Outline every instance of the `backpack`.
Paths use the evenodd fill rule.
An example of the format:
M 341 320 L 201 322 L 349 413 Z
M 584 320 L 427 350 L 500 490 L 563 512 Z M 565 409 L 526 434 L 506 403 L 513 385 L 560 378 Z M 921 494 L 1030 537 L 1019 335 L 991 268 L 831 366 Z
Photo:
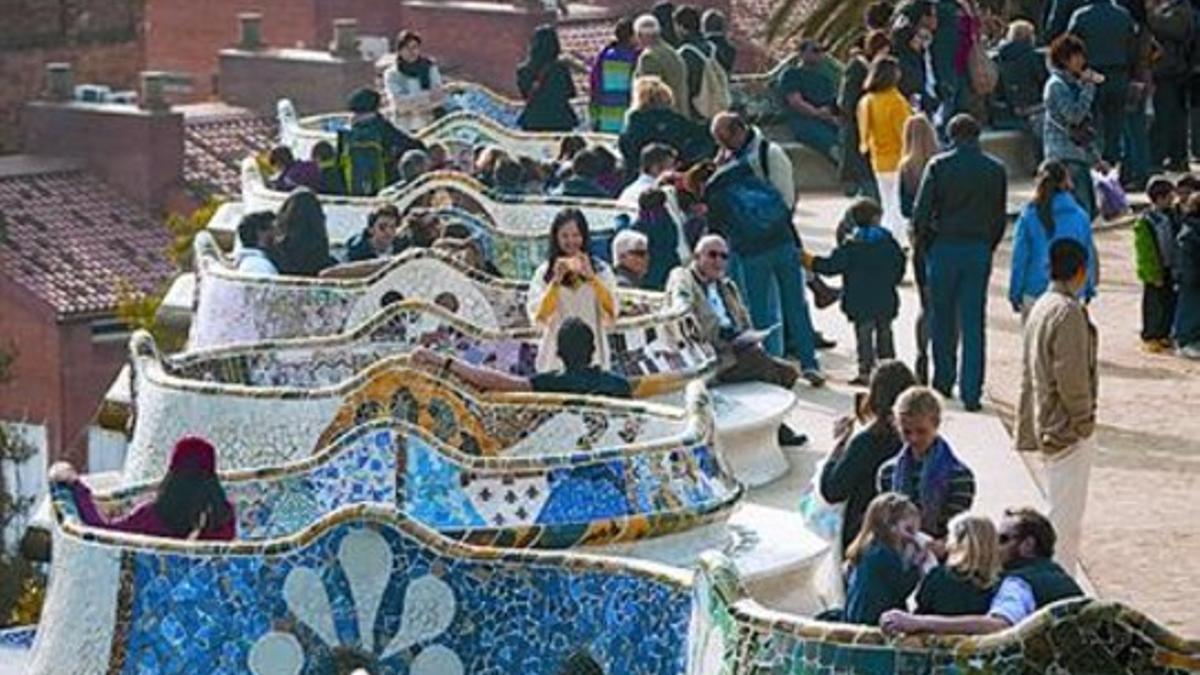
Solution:
M 386 185 L 386 168 L 383 137 L 375 125 L 355 124 L 348 130 L 340 131 L 338 135 L 339 156 L 345 179 L 345 193 L 350 196 L 374 196 Z
M 786 240 L 790 235 L 791 229 L 792 211 L 772 184 L 756 175 L 748 165 L 743 164 L 736 169 L 739 173 L 724 190 L 725 214 L 733 220 L 724 224 L 733 247 L 740 253 L 751 255 Z
M 700 91 L 692 95 L 691 103 L 696 112 L 706 119 L 710 119 L 716 115 L 729 109 L 732 102 L 728 77 L 724 69 L 716 59 L 714 55 L 707 54 L 694 44 L 685 44 L 682 49 L 693 50 L 701 59 L 703 64 Z

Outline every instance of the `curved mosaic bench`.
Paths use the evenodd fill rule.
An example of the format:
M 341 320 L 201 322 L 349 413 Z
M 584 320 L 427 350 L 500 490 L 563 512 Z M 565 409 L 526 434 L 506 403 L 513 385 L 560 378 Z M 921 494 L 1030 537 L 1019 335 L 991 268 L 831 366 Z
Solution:
M 292 536 L 257 542 L 193 543 L 125 535 L 81 526 L 69 503 L 56 500 L 53 560 L 46 603 L 29 660 L 28 672 L 119 673 L 215 672 L 266 675 L 349 672 L 358 666 L 374 673 L 402 672 L 411 675 L 462 675 L 466 673 L 558 673 L 577 652 L 591 657 L 607 673 L 683 673 L 689 605 L 686 574 L 651 564 L 611 560 L 582 555 L 500 550 L 453 543 L 387 507 L 364 505 L 342 508 Z
M 416 136 L 425 143 L 442 143 L 446 145 L 452 162 L 457 170 L 469 172 L 474 163 L 473 149 L 480 144 L 498 145 L 512 154 L 528 156 L 541 161 L 555 160 L 560 144 L 566 134 L 549 132 L 527 132 L 497 121 L 491 117 L 464 109 L 449 114 L 417 132 Z M 309 157 L 313 146 L 322 140 L 336 145 L 337 131 L 348 129 L 352 115 L 348 113 L 333 113 L 300 118 L 290 100 L 282 98 L 277 105 L 281 143 L 291 148 L 297 157 Z M 617 135 L 591 132 L 579 133 L 589 145 L 603 145 L 619 155 Z
M 409 298 L 439 305 L 470 324 L 492 331 L 530 328 L 526 308 L 528 284 L 496 278 L 465 266 L 437 249 L 415 249 L 404 252 L 370 274 L 358 279 L 345 279 L 250 275 L 234 271 L 209 232 L 200 232 L 194 242 L 196 285 L 189 344 L 192 349 L 271 339 L 335 335 L 362 323 L 392 302 Z M 664 294 L 620 289 L 619 298 L 623 319 L 663 312 L 666 299 Z
M 620 204 L 616 200 L 538 195 L 503 196 L 490 194 L 484 185 L 464 174 L 442 171 L 427 174 L 401 189 L 387 188 L 375 197 L 320 196 L 331 246 L 336 252 L 365 227 L 370 212 L 381 204 L 394 203 L 404 214 L 413 209 L 438 209 L 455 207 L 481 216 L 492 240 L 514 239 L 546 241 L 550 225 L 555 215 L 564 207 L 578 207 L 587 218 L 592 231 L 594 252 L 607 259 L 607 244 L 619 222 L 632 223 L 636 218 L 636 207 Z M 247 158 L 242 164 L 242 196 L 244 213 L 263 211 L 278 212 L 289 193 L 268 189 L 255 158 Z M 541 261 L 534 249 L 531 260 Z M 505 261 L 501 259 L 492 261 L 499 266 Z M 515 271 L 524 271 L 524 266 L 517 265 Z
M 765 609 L 747 594 L 733 564 L 723 554 L 702 554 L 694 582 L 692 612 L 689 631 L 689 675 L 772 673 L 784 674 L 835 673 L 850 675 L 916 674 L 947 675 L 978 673 L 992 675 L 1022 675 L 1036 673 L 1128 675 L 1200 673 L 1200 642 L 1180 638 L 1135 610 L 1116 603 L 1087 599 L 1065 600 L 1045 608 L 1012 629 L 989 636 L 916 636 L 890 639 L 873 627 L 825 623 Z
M 756 123 L 766 123 L 781 117 L 782 111 L 780 102 L 772 87 L 781 73 L 795 61 L 796 57 L 794 56 L 782 60 L 765 72 L 736 74 L 730 79 L 732 107 Z
M 518 129 L 517 121 L 524 106 L 523 102 L 503 96 L 485 85 L 464 81 L 452 81 L 446 85 L 447 109 L 466 111 L 488 118 L 505 127 Z M 589 129 L 589 105 L 587 96 L 581 96 L 572 100 L 572 105 L 580 122 L 579 131 Z
M 248 542 L 292 535 L 338 508 L 361 503 L 387 504 L 446 537 L 481 545 L 527 548 L 563 548 L 651 538 L 721 520 L 738 500 L 742 491 L 712 447 L 712 420 L 705 417 L 704 396 L 701 392 L 680 433 L 592 450 L 579 448 L 563 431 L 570 414 L 558 416 L 552 407 L 572 403 L 562 397 L 527 402 L 528 408 L 506 407 L 529 419 L 558 417 L 563 424 L 543 424 L 551 433 L 536 438 L 536 454 L 518 457 L 471 454 L 459 450 L 468 440 L 451 415 L 449 397 L 434 399 L 433 413 L 447 413 L 428 430 L 417 423 L 417 402 L 357 426 L 311 457 L 283 465 L 246 471 L 222 471 L 222 484 L 235 509 L 238 538 Z M 127 512 L 132 506 L 153 496 L 158 484 L 149 481 L 98 498 L 113 513 Z M 575 418 L 604 416 L 603 410 L 593 406 Z
M 406 356 L 383 357 L 421 344 L 479 361 L 489 360 L 501 369 L 532 370 L 535 346 L 521 340 L 486 343 L 456 328 L 444 315 L 403 302 L 379 328 L 398 337 L 390 343 L 363 342 L 353 349 L 329 339 L 287 341 L 198 352 L 162 360 L 149 334 L 140 331 L 131 338 L 133 434 L 127 453 L 125 476 L 130 482 L 161 476 L 166 451 L 181 434 L 202 434 L 221 449 L 224 467 L 272 466 L 307 456 L 356 424 L 391 410 L 412 408 L 398 391 L 423 401 L 441 393 L 438 416 L 425 418 L 430 428 L 453 423 L 472 438 L 456 442 L 465 452 L 482 455 L 527 452 L 521 441 L 536 429 L 540 435 L 529 446 L 550 438 L 546 434 L 575 434 L 575 447 L 615 445 L 678 432 L 667 409 L 634 402 L 616 402 L 541 410 L 534 400 L 504 395 L 513 405 L 498 405 L 496 395 L 464 394 L 462 389 L 434 383 L 407 368 Z M 682 387 L 713 363 L 709 353 L 699 365 L 643 379 L 642 386 Z M 418 381 L 426 381 L 421 397 L 412 393 Z M 331 349 L 315 347 L 324 341 Z

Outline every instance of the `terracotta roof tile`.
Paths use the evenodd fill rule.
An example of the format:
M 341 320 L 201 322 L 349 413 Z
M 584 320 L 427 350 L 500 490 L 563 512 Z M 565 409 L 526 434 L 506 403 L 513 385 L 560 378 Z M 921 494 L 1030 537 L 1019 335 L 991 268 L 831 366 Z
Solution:
M 240 166 L 245 157 L 268 150 L 276 144 L 278 137 L 278 125 L 274 119 L 254 114 L 248 111 L 235 109 L 229 112 L 185 118 L 184 179 L 190 190 L 202 196 L 236 198 L 240 197 Z
M 175 272 L 165 253 L 171 237 L 162 224 L 93 175 L 78 167 L 20 174 L 0 174 L 0 272 L 52 306 L 60 317 L 110 311 L 116 306 L 118 282 L 124 280 L 137 290 L 154 291 Z

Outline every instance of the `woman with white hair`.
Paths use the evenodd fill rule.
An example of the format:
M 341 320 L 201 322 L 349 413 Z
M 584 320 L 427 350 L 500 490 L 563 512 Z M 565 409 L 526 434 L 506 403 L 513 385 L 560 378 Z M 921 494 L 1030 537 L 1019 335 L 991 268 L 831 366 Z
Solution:
M 612 258 L 615 264 L 614 272 L 617 288 L 639 288 L 649 266 L 649 240 L 645 234 L 631 229 L 625 229 L 617 233 L 611 244 Z

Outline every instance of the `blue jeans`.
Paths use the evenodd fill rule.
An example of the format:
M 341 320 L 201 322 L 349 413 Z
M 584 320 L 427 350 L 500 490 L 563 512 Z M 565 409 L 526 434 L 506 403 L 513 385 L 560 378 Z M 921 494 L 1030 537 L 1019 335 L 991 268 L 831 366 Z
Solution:
M 798 113 L 794 113 L 788 116 L 788 126 L 798 142 L 814 150 L 825 157 L 837 167 L 840 159 L 839 137 L 841 131 L 836 123 L 821 119 L 807 116 Z
M 1147 181 L 1150 171 L 1150 160 L 1149 133 L 1146 114 L 1144 105 L 1137 105 L 1127 109 L 1124 122 L 1123 139 L 1125 152 L 1123 161 L 1121 165 L 1121 177 L 1123 182 L 1130 182 L 1140 186 Z
M 961 400 L 968 405 L 979 404 L 981 397 L 984 378 L 986 349 L 985 336 L 985 319 L 987 292 L 991 268 L 991 250 L 988 242 L 964 242 L 942 241 L 933 244 L 927 255 L 927 283 L 931 297 L 931 331 L 934 366 L 933 386 L 943 393 L 949 393 L 958 379 Z M 962 363 L 960 376 L 957 362 L 959 335 L 961 336 Z
M 779 323 L 781 329 L 772 331 L 764 343 L 764 347 L 773 357 L 784 355 L 785 339 L 787 355 L 798 358 L 804 370 L 818 370 L 819 366 L 815 353 L 814 334 L 804 289 L 804 280 L 797 248 L 791 244 L 777 246 L 757 255 L 740 257 L 741 287 L 754 328 L 764 329 Z

